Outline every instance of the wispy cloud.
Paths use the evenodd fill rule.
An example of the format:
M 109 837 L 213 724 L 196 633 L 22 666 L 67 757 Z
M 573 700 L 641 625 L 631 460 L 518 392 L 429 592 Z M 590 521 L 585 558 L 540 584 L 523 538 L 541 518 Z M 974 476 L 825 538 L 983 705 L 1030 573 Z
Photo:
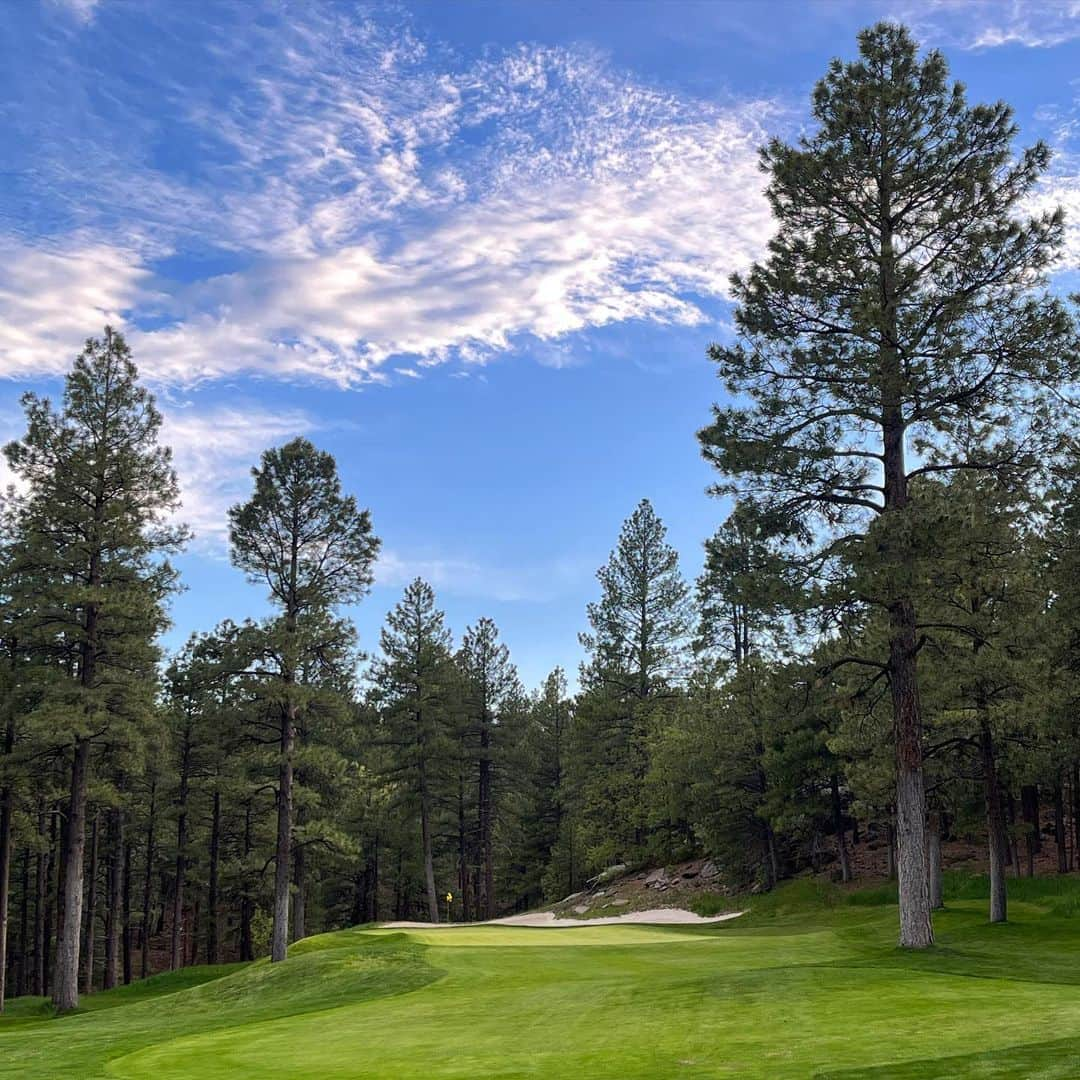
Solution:
M 892 14 L 900 21 L 906 22 L 933 45 L 945 44 L 972 50 L 1012 46 L 1049 49 L 1080 37 L 1080 2 L 1076 0 L 922 0 L 922 2 L 901 4 Z
M 223 551 L 227 530 L 227 512 L 229 507 L 247 498 L 251 490 L 250 472 L 265 447 L 278 444 L 317 428 L 316 422 L 303 411 L 271 411 L 250 404 L 203 409 L 163 406 L 162 443 L 171 446 L 181 487 L 183 505 L 176 516 L 193 529 L 195 544 L 205 552 Z
M 772 228 L 755 159 L 770 106 L 752 101 L 721 106 L 664 94 L 631 80 L 593 52 L 525 46 L 466 64 L 417 39 L 407 25 L 348 18 L 314 6 L 303 19 L 249 30 L 238 48 L 225 25 L 217 28 L 192 67 L 229 60 L 231 95 L 185 83 L 178 73 L 156 75 L 175 140 L 188 156 L 181 170 L 163 168 L 139 141 L 152 139 L 126 86 L 112 86 L 121 118 L 130 110 L 133 148 L 78 175 L 73 162 L 86 140 L 62 114 L 35 168 L 58 206 L 77 202 L 76 232 L 44 253 L 33 234 L 8 241 L 18 255 L 0 299 L 0 359 L 0 374 L 24 376 L 63 369 L 73 344 L 107 318 L 128 324 L 141 364 L 156 381 L 182 384 L 247 372 L 287 379 L 320 379 L 348 385 L 412 374 L 445 361 L 483 362 L 528 337 L 550 343 L 582 329 L 635 319 L 686 324 L 703 319 L 700 298 L 723 296 L 728 276 L 758 253 Z M 227 268 L 177 281 L 174 269 L 204 249 L 211 235 Z M 30 302 L 25 284 L 37 272 L 49 286 Z

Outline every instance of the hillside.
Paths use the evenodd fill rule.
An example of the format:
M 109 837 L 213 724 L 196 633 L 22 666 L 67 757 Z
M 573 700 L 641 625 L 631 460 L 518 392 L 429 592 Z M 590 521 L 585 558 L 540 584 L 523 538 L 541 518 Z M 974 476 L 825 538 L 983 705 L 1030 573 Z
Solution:
M 1076 1076 L 1080 1058 L 1080 975 L 1072 958 L 1080 945 L 1080 922 L 1069 916 L 1080 898 L 1080 883 L 1072 877 L 1018 881 L 1009 925 L 993 927 L 985 923 L 985 901 L 972 897 L 986 886 L 982 880 L 949 874 L 949 907 L 937 920 L 940 947 L 924 955 L 895 950 L 895 909 L 875 890 L 847 893 L 824 883 L 800 882 L 749 900 L 750 912 L 739 920 L 708 927 L 588 926 L 562 930 L 482 926 L 399 932 L 363 927 L 310 939 L 296 946 L 285 963 L 189 970 L 93 997 L 79 1014 L 51 1020 L 40 1000 L 20 1000 L 0 1022 L 0 1076 L 57 1080 L 230 1078 L 366 1078 L 583 1077 L 641 1080 L 678 1076 L 787 1078 Z

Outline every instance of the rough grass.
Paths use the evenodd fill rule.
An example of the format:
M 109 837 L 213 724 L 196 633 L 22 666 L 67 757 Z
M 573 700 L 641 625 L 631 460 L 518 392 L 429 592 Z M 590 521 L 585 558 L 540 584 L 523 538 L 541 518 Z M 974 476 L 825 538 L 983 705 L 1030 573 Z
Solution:
M 939 945 L 929 953 L 909 954 L 895 948 L 895 911 L 888 888 L 853 891 L 805 880 L 752 900 L 746 917 L 709 927 L 593 926 L 563 929 L 487 927 L 401 932 L 358 929 L 306 940 L 282 965 L 188 971 L 89 999 L 81 1014 L 51 1020 L 40 1001 L 20 1002 L 0 1024 L 0 1075 L 31 1078 L 327 1078 L 623 1078 L 637 1080 L 671 1077 L 1012 1077 L 1071 1078 L 1080 1075 L 1080 924 L 1080 882 L 1073 878 L 1012 881 L 1011 922 L 1003 926 L 987 926 L 981 879 L 951 874 L 946 886 L 947 908 L 937 919 Z

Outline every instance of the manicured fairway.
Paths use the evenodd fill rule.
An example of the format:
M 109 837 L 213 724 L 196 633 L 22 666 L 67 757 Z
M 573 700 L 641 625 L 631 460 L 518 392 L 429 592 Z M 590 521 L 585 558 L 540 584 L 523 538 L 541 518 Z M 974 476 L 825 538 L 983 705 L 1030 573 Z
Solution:
M 905 955 L 893 948 L 895 908 L 852 904 L 758 913 L 715 927 L 584 926 L 571 929 L 484 927 L 422 931 L 351 930 L 304 941 L 284 965 L 196 970 L 90 999 L 92 1010 L 59 1020 L 45 1018 L 40 1002 L 17 1002 L 0 1024 L 0 1075 L 30 1078 L 280 1078 L 681 1077 L 1075 1077 L 1080 1075 L 1080 921 L 1033 903 L 1014 904 L 1009 926 L 988 927 L 980 901 L 954 901 L 938 921 L 940 945 L 929 955 Z

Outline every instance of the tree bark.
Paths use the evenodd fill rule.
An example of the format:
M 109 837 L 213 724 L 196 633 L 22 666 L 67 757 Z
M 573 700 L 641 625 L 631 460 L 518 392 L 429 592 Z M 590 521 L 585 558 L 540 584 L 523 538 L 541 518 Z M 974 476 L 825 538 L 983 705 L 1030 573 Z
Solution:
M 249 886 L 245 883 L 242 887 L 240 931 L 240 960 L 245 961 L 250 961 L 254 959 L 252 935 L 252 902 L 249 890 Z M 250 798 L 245 804 L 245 819 L 243 839 L 243 853 L 245 866 L 250 855 L 252 845 L 251 834 L 251 803 Z
M 908 601 L 901 601 L 890 610 L 891 635 L 890 660 L 891 689 L 896 731 L 897 813 L 897 864 L 899 888 L 900 945 L 905 948 L 926 948 L 933 944 L 927 857 L 921 709 L 916 678 L 916 647 L 914 609 Z
M 9 786 L 0 790 L 0 1014 L 4 1011 L 6 991 L 7 953 L 11 866 L 13 854 L 12 837 L 13 793 Z M 14 747 L 14 707 L 9 707 L 9 717 L 5 731 L 4 746 L 5 756 L 10 755 Z
M 24 848 L 22 858 L 20 928 L 20 943 L 18 976 L 16 991 L 18 996 L 27 995 L 29 988 L 29 965 L 32 952 L 30 937 L 29 911 L 30 907 L 30 848 Z
M 296 846 L 293 856 L 293 871 L 295 891 L 295 896 L 293 916 L 293 941 L 300 941 L 306 936 L 306 855 L 303 844 Z
M 123 860 L 122 905 L 122 920 L 121 935 L 122 977 L 124 985 L 129 985 L 132 980 L 132 939 L 131 916 L 131 886 L 132 882 L 131 851 L 131 844 L 126 838 L 122 844 Z
M 111 813 L 111 856 L 108 871 L 108 902 L 106 918 L 104 989 L 112 989 L 119 985 L 121 932 L 123 899 L 124 826 L 122 809 L 113 809 Z
M 1054 817 L 1055 839 L 1057 853 L 1058 873 L 1063 874 L 1068 873 L 1068 858 L 1063 790 L 1060 775 L 1053 792 L 1054 806 Z
M 95 812 L 91 826 L 91 849 L 85 937 L 83 984 L 83 992 L 88 995 L 94 991 L 94 961 L 96 944 L 97 890 L 99 867 L 99 813 Z
M 480 852 L 483 869 L 482 885 L 484 893 L 481 904 L 485 919 L 492 920 L 495 916 L 492 825 L 493 809 L 491 746 L 490 725 L 486 716 L 482 721 L 480 732 L 479 788 L 478 792 L 479 810 L 479 830 Z
M 36 857 L 35 876 L 34 962 L 33 993 L 37 996 L 44 996 L 46 992 L 46 972 L 47 968 L 46 949 L 46 931 L 47 853 L 45 846 L 46 837 L 45 810 L 41 808 L 38 815 L 38 837 L 40 846 Z
M 149 973 L 149 954 L 151 930 L 150 926 L 153 872 L 155 848 L 156 778 L 151 778 L 147 831 L 145 849 L 145 859 L 142 906 L 142 918 L 140 938 L 141 951 L 140 966 L 141 978 L 146 979 Z
M 291 835 L 293 808 L 293 760 L 295 741 L 295 706 L 291 699 L 291 682 L 289 698 L 282 724 L 277 802 L 277 835 L 275 853 L 275 879 L 271 963 L 286 960 L 289 924 Z
M 929 864 L 929 885 L 930 901 L 932 910 L 938 910 L 944 907 L 943 900 L 941 851 L 941 821 L 939 812 L 933 811 L 928 816 L 928 825 L 927 848 Z
M 1028 874 L 1029 878 L 1035 876 L 1035 855 L 1041 852 L 1040 819 L 1040 803 L 1038 787 L 1034 785 L 1024 785 L 1021 789 L 1021 801 L 1023 817 L 1027 826 L 1025 834 Z
M 432 923 L 439 923 L 439 914 L 433 863 L 433 844 L 430 817 L 430 797 L 428 789 L 425 758 L 421 757 L 419 764 L 420 810 L 421 816 L 422 851 L 424 865 L 425 885 L 429 918 Z
M 86 810 L 91 746 L 89 741 L 80 737 L 74 743 L 67 826 L 64 832 L 62 870 L 61 918 L 58 926 L 52 988 L 52 1003 L 61 1012 L 77 1008 L 79 999 L 78 979 L 84 869 Z
M 1007 886 L 1005 874 L 1005 855 L 1007 847 L 1007 840 L 992 733 L 987 721 L 983 719 L 980 724 L 980 752 L 982 764 L 988 838 L 990 883 L 989 922 L 994 923 L 1005 922 L 1007 918 Z
M 887 857 L 887 877 L 890 881 L 895 880 L 897 876 L 896 853 L 896 833 L 893 814 L 890 811 L 890 817 L 886 825 Z
M 190 782 L 192 743 L 190 723 L 185 730 L 181 750 L 180 770 L 177 805 L 177 846 L 173 898 L 173 910 L 170 952 L 170 969 L 176 971 L 184 964 L 184 910 L 187 858 L 188 826 L 188 805 Z
M 209 873 L 208 885 L 207 938 L 207 963 L 212 965 L 219 963 L 219 888 L 220 856 L 221 792 L 216 788 L 213 794 L 211 824 Z
M 836 838 L 842 883 L 849 883 L 852 879 L 852 875 L 843 817 L 838 775 L 834 772 L 831 778 L 831 800 L 834 831 Z

